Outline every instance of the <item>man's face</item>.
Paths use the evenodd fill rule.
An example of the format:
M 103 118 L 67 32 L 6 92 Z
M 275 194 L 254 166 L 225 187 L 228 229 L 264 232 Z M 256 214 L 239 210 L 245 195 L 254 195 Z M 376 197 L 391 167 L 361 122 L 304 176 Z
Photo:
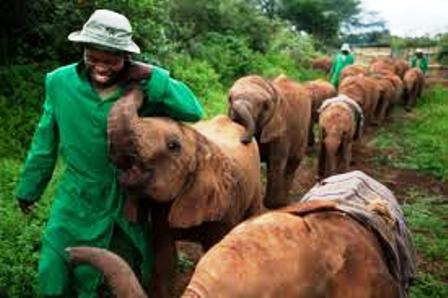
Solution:
M 93 84 L 100 87 L 106 87 L 114 84 L 115 80 L 118 76 L 124 67 L 124 53 L 114 53 L 87 48 L 84 51 L 84 62 L 87 68 L 88 73 Z
M 347 55 L 349 55 L 349 52 L 345 50 L 344 51 L 343 49 L 342 54 Z

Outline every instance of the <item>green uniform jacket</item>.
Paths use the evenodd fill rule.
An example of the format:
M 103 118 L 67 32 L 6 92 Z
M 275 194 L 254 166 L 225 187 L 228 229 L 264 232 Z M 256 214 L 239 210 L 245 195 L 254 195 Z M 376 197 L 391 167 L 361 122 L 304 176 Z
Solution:
M 337 89 L 339 85 L 340 76 L 342 71 L 346 66 L 354 63 L 354 59 L 352 55 L 345 55 L 342 53 L 338 53 L 334 60 L 333 61 L 331 70 L 330 74 L 331 78 L 331 82 Z
M 412 68 L 417 67 L 419 67 L 423 73 L 424 74 L 426 74 L 428 70 L 428 61 L 425 57 L 419 58 L 415 56 L 411 58 L 411 66 Z
M 46 269 L 39 268 L 39 281 L 39 292 L 44 295 L 60 294 L 62 285 L 58 284 L 61 276 L 67 276 L 66 256 L 64 250 L 67 246 L 86 245 L 108 248 L 114 228 L 117 224 L 126 233 L 143 256 L 143 268 L 151 268 L 153 259 L 150 251 L 147 227 L 130 223 L 123 217 L 122 206 L 123 201 L 117 178 L 117 172 L 108 157 L 107 138 L 107 118 L 112 105 L 123 93 L 124 89 L 105 99 L 101 99 L 85 76 L 79 73 L 77 63 L 57 69 L 46 76 L 46 97 L 43 106 L 43 113 L 37 127 L 16 191 L 17 197 L 34 203 L 39 199 L 51 178 L 58 155 L 62 157 L 65 168 L 54 199 L 50 217 L 43 238 L 43 248 L 39 267 L 45 267 L 46 257 L 49 263 L 55 255 L 64 261 L 63 266 L 49 264 Z M 153 66 L 151 77 L 141 84 L 148 96 L 142 111 L 145 116 L 160 115 L 183 121 L 198 121 L 203 115 L 203 110 L 193 93 L 182 83 L 171 78 L 166 70 Z M 80 293 L 94 291 L 99 281 L 99 274 L 85 274 L 90 268 L 75 269 L 75 278 L 79 280 Z M 79 295 L 87 298 L 92 295 Z

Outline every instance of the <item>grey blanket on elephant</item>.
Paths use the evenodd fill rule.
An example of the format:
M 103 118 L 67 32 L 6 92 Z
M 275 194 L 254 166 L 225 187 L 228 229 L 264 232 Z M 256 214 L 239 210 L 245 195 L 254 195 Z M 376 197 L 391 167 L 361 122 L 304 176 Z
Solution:
M 411 239 L 410 231 L 407 228 L 405 219 L 399 205 L 392 192 L 386 187 L 377 181 L 360 171 L 354 171 L 347 173 L 333 176 L 326 179 L 317 184 L 307 193 L 303 197 L 301 202 L 308 202 L 318 200 L 327 200 L 332 202 L 336 202 L 336 209 L 345 213 L 351 216 L 365 226 L 374 231 L 383 249 L 386 261 L 392 274 L 399 282 L 401 286 L 400 293 L 400 297 L 408 297 L 409 288 L 415 275 L 415 254 Z

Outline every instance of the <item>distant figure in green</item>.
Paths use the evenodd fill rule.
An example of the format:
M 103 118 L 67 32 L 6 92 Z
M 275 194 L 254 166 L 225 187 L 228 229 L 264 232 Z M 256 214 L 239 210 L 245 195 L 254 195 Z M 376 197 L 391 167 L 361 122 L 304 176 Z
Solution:
M 418 66 L 425 76 L 428 70 L 428 61 L 426 57 L 425 57 L 422 49 L 418 49 L 415 51 L 415 55 L 412 57 L 411 62 L 411 67 L 413 68 Z
M 352 56 L 350 47 L 348 44 L 344 43 L 341 48 L 339 53 L 336 56 L 333 61 L 332 66 L 330 73 L 331 79 L 331 83 L 336 87 L 334 88 L 338 88 L 340 81 L 339 83 L 341 73 L 344 68 L 349 65 L 354 63 L 354 57 Z

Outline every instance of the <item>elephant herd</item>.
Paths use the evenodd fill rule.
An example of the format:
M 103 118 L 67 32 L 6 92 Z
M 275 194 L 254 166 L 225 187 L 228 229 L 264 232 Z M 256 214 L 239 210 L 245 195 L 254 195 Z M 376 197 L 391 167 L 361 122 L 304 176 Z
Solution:
M 155 265 L 149 288 L 144 291 L 125 262 L 112 253 L 99 248 L 77 247 L 67 249 L 73 263 L 89 263 L 102 271 L 116 297 L 171 297 L 176 265 L 176 240 L 188 240 L 200 243 L 205 251 L 182 297 L 407 297 L 415 269 L 411 240 L 401 211 L 392 193 L 383 185 L 361 172 L 348 172 L 354 142 L 360 140 L 365 125 L 378 125 L 384 122 L 391 106 L 403 101 L 406 108 L 412 108 L 421 92 L 424 78 L 418 70 L 405 68 L 399 60 L 377 59 L 368 68 L 356 65 L 345 68 L 339 91 L 323 79 L 299 84 L 283 75 L 271 80 L 255 75 L 246 76 L 236 80 L 229 90 L 228 116 L 222 115 L 189 126 L 166 118 L 142 118 L 136 113 L 143 101 L 142 91 L 135 87 L 114 104 L 109 116 L 108 130 L 110 158 L 119 170 L 119 181 L 126 191 L 125 212 L 130 221 L 151 220 Z M 297 203 L 289 203 L 288 193 L 297 169 L 308 151 L 315 146 L 314 125 L 319 127 L 317 176 L 320 182 Z M 267 178 L 265 192 L 263 189 L 260 162 L 266 162 Z

